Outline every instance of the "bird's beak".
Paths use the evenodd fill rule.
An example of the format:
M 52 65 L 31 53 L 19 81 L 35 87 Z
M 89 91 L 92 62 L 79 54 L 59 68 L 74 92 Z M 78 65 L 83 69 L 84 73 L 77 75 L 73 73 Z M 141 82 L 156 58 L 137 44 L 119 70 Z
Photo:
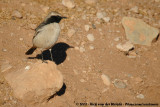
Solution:
M 68 17 L 63 17 L 63 16 L 60 18 L 65 19 Z
M 69 46 L 69 48 L 75 48 L 73 46 Z

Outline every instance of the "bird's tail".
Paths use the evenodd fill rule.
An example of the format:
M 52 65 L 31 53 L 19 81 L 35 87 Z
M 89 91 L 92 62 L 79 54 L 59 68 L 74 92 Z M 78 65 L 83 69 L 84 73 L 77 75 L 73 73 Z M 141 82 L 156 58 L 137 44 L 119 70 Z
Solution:
M 32 47 L 24 54 L 28 55 L 32 54 L 36 49 L 36 47 Z

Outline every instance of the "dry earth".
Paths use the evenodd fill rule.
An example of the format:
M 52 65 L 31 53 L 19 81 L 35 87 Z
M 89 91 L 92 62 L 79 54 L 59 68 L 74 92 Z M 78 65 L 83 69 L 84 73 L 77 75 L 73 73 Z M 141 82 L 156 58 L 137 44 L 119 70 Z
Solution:
M 12 67 L 4 72 L 0 72 L 0 106 L 5 107 L 19 107 L 28 106 L 17 100 L 13 95 L 12 90 L 7 83 L 3 76 L 9 72 L 13 72 L 19 69 L 35 62 L 41 59 L 33 58 L 27 59 L 27 57 L 35 57 L 40 54 L 40 50 L 36 50 L 34 54 L 30 56 L 26 56 L 25 53 L 32 45 L 32 38 L 34 34 L 34 27 L 38 25 L 50 11 L 56 11 L 69 18 L 60 22 L 62 30 L 58 41 L 53 50 L 53 56 L 58 68 L 62 73 L 64 77 L 64 82 L 66 87 L 63 87 L 63 92 L 59 95 L 53 97 L 48 103 L 40 104 L 36 104 L 33 106 L 56 107 L 80 107 L 80 103 L 87 103 L 87 107 L 95 107 L 90 105 L 90 103 L 121 103 L 123 104 L 128 103 L 160 103 L 160 50 L 160 40 L 158 40 L 150 46 L 135 45 L 135 51 L 137 54 L 136 58 L 128 58 L 124 53 L 119 51 L 115 46 L 119 43 L 124 43 L 126 40 L 124 29 L 121 23 L 122 18 L 125 16 L 130 16 L 141 19 L 150 25 L 159 29 L 160 29 L 160 1 L 156 0 L 100 0 L 96 3 L 91 5 L 87 4 L 82 0 L 75 0 L 76 8 L 70 9 L 63 6 L 61 0 L 0 0 L 0 61 L 1 59 L 0 65 L 4 65 L 7 60 Z M 110 19 L 107 23 L 97 18 L 96 14 L 98 11 L 105 12 Z M 126 88 L 117 88 L 113 83 L 116 78 L 122 81 L 126 84 Z M 107 86 L 102 82 L 101 75 L 104 74 L 110 77 L 111 85 Z M 22 14 L 23 18 L 19 19 L 11 16 L 14 10 L 18 10 Z M 87 34 L 93 34 L 95 39 L 93 42 L 87 39 Z M 129 9 L 138 6 L 139 11 L 137 14 Z M 75 34 L 71 35 L 67 33 L 69 29 L 75 30 Z M 90 25 L 90 31 L 85 31 L 85 25 Z M 69 45 L 76 48 L 71 48 L 65 51 L 66 46 Z M 45 59 L 49 59 L 49 57 L 46 51 Z M 142 94 L 141 98 L 137 98 L 138 94 Z M 119 40 L 115 40 L 118 36 Z M 47 10 L 48 6 L 50 10 Z

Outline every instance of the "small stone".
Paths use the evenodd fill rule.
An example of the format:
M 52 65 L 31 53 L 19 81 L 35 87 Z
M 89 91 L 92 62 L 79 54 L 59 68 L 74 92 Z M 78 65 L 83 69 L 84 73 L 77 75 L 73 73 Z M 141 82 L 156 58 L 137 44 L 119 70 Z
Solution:
M 121 43 L 117 45 L 116 44 L 117 49 L 119 49 L 121 51 L 127 52 L 131 50 L 132 49 L 134 49 L 134 45 L 130 42 L 129 41 L 127 42 L 126 43 L 122 45 Z
M 86 0 L 84 1 L 88 4 L 94 4 L 98 1 L 96 0 Z
M 102 19 L 105 18 L 106 14 L 105 12 L 97 12 L 96 16 L 97 16 L 98 19 Z
M 30 66 L 26 66 L 25 69 L 25 70 L 29 70 L 30 68 Z
M 83 79 L 80 79 L 80 82 L 87 82 Z
M 71 37 L 77 32 L 73 29 L 69 29 L 68 32 L 68 37 Z
M 104 17 L 103 19 L 107 24 L 110 20 L 110 17 Z
M 29 24 L 29 27 L 33 30 L 35 30 L 37 26 L 35 25 L 37 24 Z
M 155 2 L 160 2 L 160 0 L 155 0 Z
M 11 66 L 9 61 L 5 60 L 7 61 L 2 61 L 1 70 L 0 71 L 3 72 L 4 72 L 12 68 L 12 66 Z
M 152 27 L 144 22 L 140 19 L 129 17 L 124 17 L 122 20 L 122 24 L 125 30 L 126 36 L 128 40 L 134 44 L 137 44 L 150 46 L 152 42 L 152 41 L 156 39 L 159 33 L 159 29 Z
M 16 10 L 12 12 L 12 17 L 13 17 L 21 19 L 23 17 L 21 13 L 18 11 Z
M 79 50 L 79 47 L 76 46 L 74 49 L 77 50 Z
M 95 29 L 96 29 L 96 25 L 94 24 L 92 24 L 92 28 Z
M 129 10 L 135 13 L 139 13 L 138 8 L 136 5 L 135 7 L 134 7 Z
M 86 50 L 84 49 L 86 48 L 80 47 L 79 51 L 82 53 Z
M 133 51 L 129 51 L 128 55 L 129 54 L 127 57 L 130 58 L 136 58 L 137 54 Z
M 62 4 L 66 7 L 71 9 L 75 7 L 75 4 L 73 0 L 62 0 Z
M 24 40 L 22 39 L 24 38 L 19 38 L 20 41 Z
M 144 99 L 144 95 L 142 94 L 138 94 L 136 97 L 140 99 Z
M 46 14 L 49 10 L 49 7 L 47 6 L 43 6 L 42 9 Z
M 92 46 L 89 46 L 89 49 L 92 50 L 94 49 L 94 46 L 90 45 Z
M 117 42 L 120 40 L 120 37 L 117 37 L 113 40 Z
M 89 25 L 85 25 L 85 31 L 89 31 L 90 27 Z
M 88 40 L 92 42 L 96 39 L 94 37 L 93 34 L 88 34 L 87 37 Z
M 110 82 L 111 84 L 110 79 L 107 75 L 103 74 L 101 75 L 101 79 L 102 79 L 104 84 L 108 86 L 110 86 Z
M 115 87 L 118 88 L 123 88 L 121 89 L 126 88 L 126 86 L 125 82 L 121 81 L 123 80 L 115 79 L 113 82 Z
M 5 52 L 8 50 L 4 48 L 3 47 L 2 51 Z

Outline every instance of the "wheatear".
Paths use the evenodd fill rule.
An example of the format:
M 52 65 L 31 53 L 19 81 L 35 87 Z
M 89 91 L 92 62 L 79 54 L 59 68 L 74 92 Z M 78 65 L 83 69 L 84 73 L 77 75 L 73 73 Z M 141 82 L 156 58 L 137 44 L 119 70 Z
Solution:
M 42 52 L 45 50 L 48 50 L 49 49 L 51 56 L 52 61 L 53 61 L 52 52 L 51 54 L 51 49 L 57 40 L 59 36 L 61 28 L 60 30 L 59 22 L 62 20 L 60 19 L 67 18 L 62 16 L 58 13 L 56 12 L 50 12 L 43 22 L 34 30 L 36 31 L 32 41 L 33 42 L 33 46 L 24 54 L 28 55 L 32 54 L 36 49 L 36 48 L 40 48 L 42 57 L 42 60 L 44 63 L 43 54 Z

